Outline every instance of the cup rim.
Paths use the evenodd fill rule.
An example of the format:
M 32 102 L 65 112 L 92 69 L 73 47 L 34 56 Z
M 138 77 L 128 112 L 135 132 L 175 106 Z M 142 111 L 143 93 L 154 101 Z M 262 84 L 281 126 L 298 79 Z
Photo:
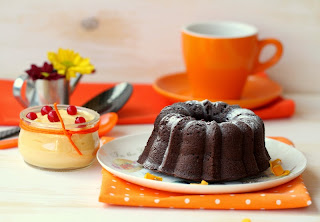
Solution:
M 235 39 L 248 37 L 252 36 L 257 35 L 258 31 L 258 29 L 254 26 L 246 23 L 234 21 L 214 20 L 212 21 L 195 22 L 186 25 L 181 28 L 181 32 L 191 36 L 213 39 Z M 201 33 L 190 30 L 191 27 L 199 26 L 202 25 L 214 25 L 235 26 L 240 26 L 252 30 L 245 34 L 233 35 L 229 36 L 225 35 L 218 35 L 205 33 Z

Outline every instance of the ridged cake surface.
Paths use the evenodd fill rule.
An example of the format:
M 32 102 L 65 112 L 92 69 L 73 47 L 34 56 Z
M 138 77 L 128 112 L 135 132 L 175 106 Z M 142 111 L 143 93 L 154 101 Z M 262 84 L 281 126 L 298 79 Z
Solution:
M 194 101 L 180 102 L 164 108 L 157 117 L 154 124 L 154 128 L 144 150 L 138 159 L 138 163 L 142 164 L 145 168 L 184 179 L 195 181 L 199 181 L 204 180 L 209 182 L 230 181 L 256 175 L 268 168 L 270 157 L 265 147 L 265 139 L 264 124 L 262 120 L 250 110 L 241 108 L 236 105 L 231 105 L 221 102 L 217 102 L 213 103 L 207 100 L 202 101 Z

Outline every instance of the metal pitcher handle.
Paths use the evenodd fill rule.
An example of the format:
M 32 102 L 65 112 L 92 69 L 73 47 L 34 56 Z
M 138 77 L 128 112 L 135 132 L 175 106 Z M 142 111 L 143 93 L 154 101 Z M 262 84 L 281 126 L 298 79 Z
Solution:
M 13 94 L 14 96 L 22 106 L 27 107 L 29 106 L 29 102 L 25 99 L 22 97 L 21 92 L 22 87 L 24 83 L 28 78 L 28 75 L 24 74 L 22 75 L 21 75 L 14 81 L 13 88 Z
M 70 81 L 70 85 L 69 83 L 70 87 L 70 94 L 72 94 L 72 93 L 75 89 L 78 83 L 82 77 L 84 75 L 82 75 L 78 73 L 77 73 L 75 78 L 71 78 Z

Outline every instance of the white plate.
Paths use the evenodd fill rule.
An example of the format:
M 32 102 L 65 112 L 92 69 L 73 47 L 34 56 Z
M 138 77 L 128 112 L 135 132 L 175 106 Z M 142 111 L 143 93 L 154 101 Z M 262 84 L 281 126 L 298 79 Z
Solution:
M 272 139 L 266 138 L 266 147 L 272 159 L 273 160 L 278 158 L 282 160 L 282 165 L 283 169 L 291 171 L 289 175 L 281 177 L 277 177 L 272 174 L 269 169 L 257 176 L 241 180 L 229 182 L 217 183 L 207 185 L 193 185 L 188 181 L 158 173 L 143 168 L 136 161 L 142 152 L 147 141 L 151 133 L 143 133 L 145 134 L 140 134 L 122 137 L 109 142 L 101 147 L 97 154 L 97 158 L 100 164 L 107 170 L 118 177 L 135 184 L 159 190 L 182 193 L 195 194 L 207 194 L 230 193 L 239 193 L 256 191 L 274 187 L 285 183 L 297 177 L 305 170 L 307 161 L 304 155 L 296 149 L 286 144 Z M 148 172 L 163 178 L 163 181 L 158 181 L 146 179 L 143 176 Z

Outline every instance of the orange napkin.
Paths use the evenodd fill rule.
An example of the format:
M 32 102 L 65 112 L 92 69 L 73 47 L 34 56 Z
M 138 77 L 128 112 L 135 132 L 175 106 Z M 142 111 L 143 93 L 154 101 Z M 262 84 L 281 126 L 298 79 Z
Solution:
M 150 207 L 175 208 L 211 209 L 247 209 L 245 210 L 280 209 L 297 208 L 309 206 L 311 203 L 311 199 L 304 184 L 301 176 L 285 184 L 273 188 L 251 193 L 227 194 L 194 195 L 169 192 L 152 189 L 130 183 L 115 176 L 104 169 L 102 171 L 103 176 L 99 201 L 104 203 L 116 205 L 137 206 Z M 285 138 L 277 137 L 279 141 L 293 144 Z
M 128 102 L 118 113 L 119 119 L 118 124 L 136 124 L 153 123 L 156 117 L 163 107 L 172 104 L 170 100 L 157 93 L 150 84 L 133 84 L 134 89 L 131 97 Z M 17 102 L 12 93 L 13 80 L 0 80 L 0 88 L 2 94 L 0 98 L 0 125 L 19 125 L 19 114 L 23 107 Z M 293 115 L 295 110 L 295 104 L 293 100 L 280 97 L 277 100 L 261 108 L 252 110 L 263 119 L 271 119 L 289 117 Z M 113 86 L 115 83 L 80 83 L 72 95 L 70 101 L 71 104 L 76 105 L 81 105 L 96 95 Z

